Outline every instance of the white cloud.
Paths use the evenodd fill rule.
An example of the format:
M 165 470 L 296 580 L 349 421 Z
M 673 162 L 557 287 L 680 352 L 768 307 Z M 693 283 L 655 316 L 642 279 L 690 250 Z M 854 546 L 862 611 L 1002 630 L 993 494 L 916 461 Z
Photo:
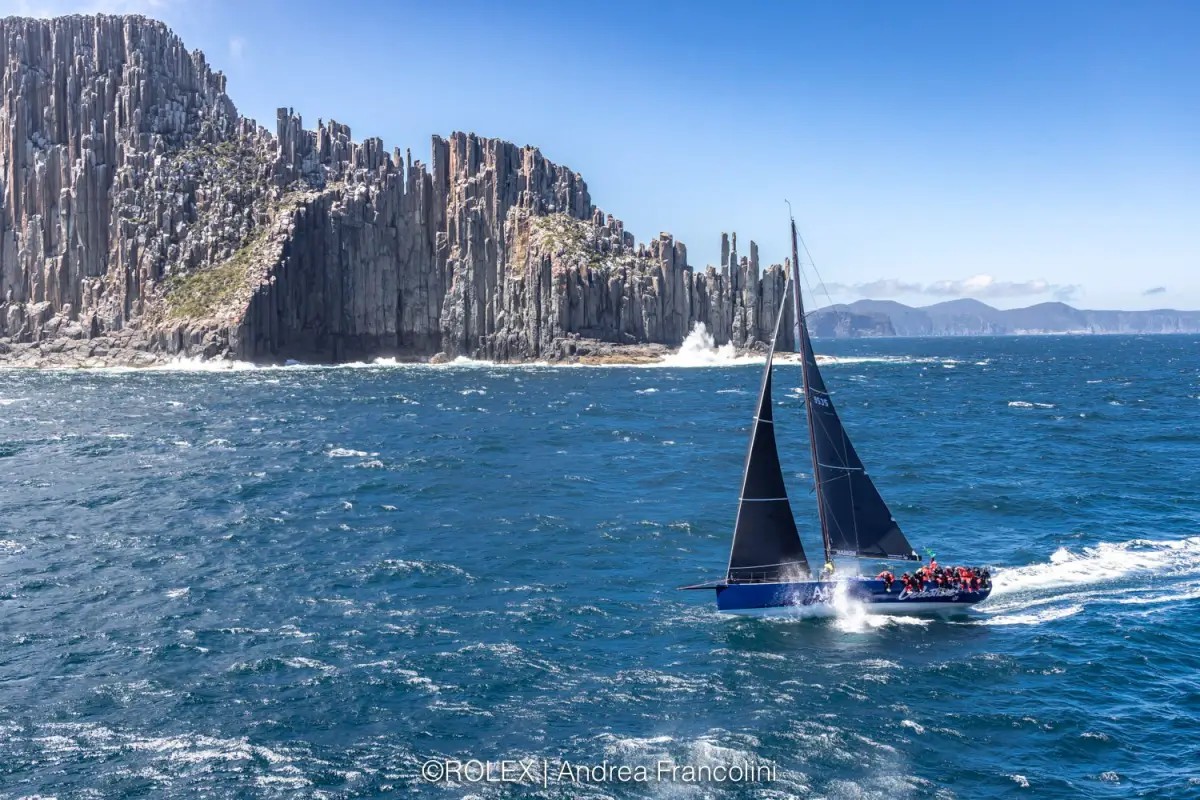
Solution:
M 956 297 L 993 298 L 1028 297 L 1049 294 L 1060 300 L 1070 299 L 1081 293 L 1082 287 L 1075 285 L 1065 285 L 1053 284 L 1043 279 L 1038 279 L 1021 282 L 1000 281 L 988 274 L 980 274 L 961 280 L 944 280 L 935 282 L 925 287 L 925 294 Z
M 1019 282 L 1001 281 L 990 275 L 980 274 L 963 279 L 936 281 L 927 285 L 895 279 L 883 279 L 851 285 L 839 284 L 826 284 L 818 289 L 831 294 L 847 294 L 881 299 L 920 294 L 943 297 L 968 297 L 986 299 L 1032 297 L 1049 295 L 1060 301 L 1067 301 L 1082 294 L 1082 286 L 1056 284 L 1040 279 Z

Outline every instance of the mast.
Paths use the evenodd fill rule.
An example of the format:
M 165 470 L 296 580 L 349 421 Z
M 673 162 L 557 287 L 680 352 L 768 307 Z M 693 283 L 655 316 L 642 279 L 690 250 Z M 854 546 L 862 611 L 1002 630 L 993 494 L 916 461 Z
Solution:
M 791 224 L 792 264 L 795 312 L 794 333 L 796 350 L 801 354 L 802 371 L 802 385 L 810 444 L 814 485 L 818 503 L 818 512 L 824 548 L 825 564 L 831 563 L 832 557 L 829 533 L 821 490 L 821 481 L 816 444 L 813 412 L 808 379 L 808 371 L 805 367 L 808 357 L 806 344 L 809 340 L 801 293 L 796 224 L 792 216 Z
M 796 287 L 795 292 L 797 348 L 801 354 L 802 374 L 818 508 L 827 564 L 835 555 L 890 560 L 919 560 L 864 466 L 846 432 L 816 362 L 803 309 L 799 280 L 797 234 L 794 218 L 792 224 L 793 264 Z
M 811 571 L 801 543 L 782 474 L 774 431 L 772 401 L 772 365 L 774 350 L 786 306 L 780 305 L 765 364 L 748 446 L 726 579 L 727 583 L 780 582 L 809 576 Z

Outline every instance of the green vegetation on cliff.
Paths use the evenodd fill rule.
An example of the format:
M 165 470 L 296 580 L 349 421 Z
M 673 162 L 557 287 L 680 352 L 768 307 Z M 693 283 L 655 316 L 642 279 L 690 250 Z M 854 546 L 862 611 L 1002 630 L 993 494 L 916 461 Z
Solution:
M 264 230 L 260 229 L 250 240 L 227 260 L 212 267 L 199 269 L 187 274 L 174 277 L 167 282 L 164 300 L 170 317 L 181 319 L 206 319 L 214 316 L 234 302 L 247 289 L 256 246 L 265 239 Z

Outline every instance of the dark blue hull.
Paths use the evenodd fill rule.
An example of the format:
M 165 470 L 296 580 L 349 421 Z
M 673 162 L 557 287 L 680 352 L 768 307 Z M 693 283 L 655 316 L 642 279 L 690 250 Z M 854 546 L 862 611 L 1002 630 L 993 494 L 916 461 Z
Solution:
M 888 592 L 882 580 L 847 578 L 826 581 L 738 584 L 716 587 L 718 610 L 725 613 L 759 616 L 783 616 L 801 614 L 810 609 L 815 612 L 834 612 L 839 601 L 858 606 L 870 614 L 946 614 L 959 612 L 987 598 L 991 592 L 990 588 L 975 591 L 929 588 L 922 592 L 907 592 L 897 581 Z

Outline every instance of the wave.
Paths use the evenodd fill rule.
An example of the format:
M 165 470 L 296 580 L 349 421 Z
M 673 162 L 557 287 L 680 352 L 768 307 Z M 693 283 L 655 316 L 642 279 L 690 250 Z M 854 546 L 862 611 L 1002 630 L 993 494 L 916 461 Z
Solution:
M 53 764 L 72 754 L 82 754 L 88 757 L 107 759 L 125 751 L 145 752 L 150 758 L 176 764 L 194 764 L 208 762 L 257 761 L 266 765 L 269 770 L 289 771 L 296 757 L 291 748 L 277 746 L 273 749 L 252 743 L 246 738 L 221 738 L 205 735 L 145 736 L 110 728 L 94 723 L 43 723 L 27 741 L 36 746 Z
M 1070 605 L 1065 607 L 1044 609 L 1033 613 L 1015 614 L 1005 614 L 989 617 L 982 620 L 983 624 L 994 625 L 1035 625 L 1072 616 L 1083 610 L 1083 605 Z
M 1047 563 L 1000 569 L 994 573 L 992 597 L 1064 587 L 1101 583 L 1138 575 L 1177 576 L 1200 574 L 1200 536 L 1181 540 L 1153 540 L 1137 539 L 1121 543 L 1105 543 L 1083 548 L 1078 554 L 1064 547 L 1057 550 Z
M 1057 408 L 1055 404 L 1032 402 L 1018 400 L 1008 402 L 1007 406 L 1014 408 L 1033 408 L 1050 409 Z
M 378 456 L 378 453 L 369 453 L 365 451 L 361 451 L 347 448 L 336 447 L 327 452 L 327 456 L 333 458 L 362 457 L 369 457 Z
M 1089 604 L 1132 607 L 1151 606 L 1200 599 L 1200 588 L 1193 579 L 1200 574 L 1200 536 L 1179 540 L 1153 540 L 1139 539 L 1118 543 L 1103 543 L 1074 552 L 1064 547 L 1055 551 L 1048 562 L 993 570 L 993 591 L 991 597 L 977 609 L 982 616 L 975 621 L 990 625 L 1037 625 L 1076 616 Z
M 731 342 L 718 346 L 704 323 L 698 321 L 680 346 L 678 351 L 663 358 L 659 365 L 670 367 L 705 367 L 760 363 L 765 362 L 765 356 L 739 356 Z
M 184 357 L 146 366 L 61 366 L 31 367 L 0 365 L 0 370 L 67 372 L 119 375 L 149 372 L 204 373 L 287 372 L 357 369 L 445 370 L 450 369 L 514 369 L 523 370 L 559 367 L 584 368 L 685 368 L 760 365 L 765 363 L 765 353 L 738 353 L 732 342 L 718 346 L 704 323 L 697 322 L 678 350 L 650 363 L 553 363 L 545 360 L 528 362 L 497 362 L 460 356 L 441 363 L 401 360 L 391 357 L 336 364 L 304 363 L 290 359 L 282 365 L 262 364 L 232 360 L 207 360 L 200 357 Z M 953 359 L 903 356 L 833 356 L 817 354 L 816 359 L 819 365 L 890 364 L 940 363 L 948 368 L 962 363 Z M 775 363 L 798 365 L 800 360 L 798 352 L 776 352 Z
M 303 372 L 337 370 L 460 370 L 467 369 L 542 370 L 550 368 L 568 368 L 599 369 L 626 368 L 638 369 L 735 367 L 765 364 L 766 353 L 739 353 L 731 342 L 718 346 L 704 323 L 697 322 L 677 351 L 665 355 L 656 361 L 631 363 L 565 363 L 545 361 L 501 362 L 470 358 L 463 356 L 439 363 L 382 357 L 369 360 L 334 364 L 308 363 L 290 360 L 281 365 L 229 360 L 207 360 L 200 357 L 180 358 L 146 366 L 90 366 L 86 365 L 33 367 L 0 365 L 0 371 L 31 371 L 121 375 L 136 373 L 208 373 Z M 823 366 L 870 364 L 939 364 L 952 368 L 961 362 L 951 358 L 902 356 L 836 356 L 816 354 L 816 362 Z M 800 355 L 794 352 L 775 352 L 775 364 L 800 365 Z M 11 404 L 25 398 L 0 399 L 0 405 Z M 482 390 L 469 390 L 461 394 L 485 394 Z
M 876 629 L 908 625 L 917 626 L 928 626 L 933 620 L 918 617 L 881 615 L 868 613 L 865 604 L 849 595 L 847 584 L 842 583 L 838 586 L 832 603 L 792 607 L 787 614 L 765 617 L 760 621 L 787 624 L 800 621 L 819 620 L 830 620 L 839 631 L 846 633 L 865 633 Z

